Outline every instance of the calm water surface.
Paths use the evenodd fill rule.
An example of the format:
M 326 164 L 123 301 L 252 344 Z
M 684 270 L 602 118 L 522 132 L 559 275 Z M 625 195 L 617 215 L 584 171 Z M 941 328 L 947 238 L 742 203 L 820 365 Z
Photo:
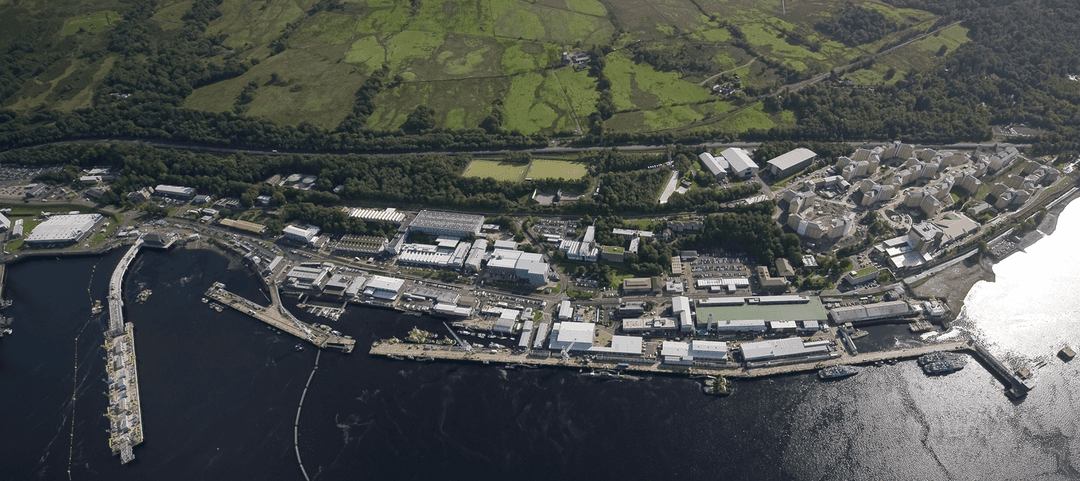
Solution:
M 323 352 L 300 414 L 299 443 L 304 466 L 311 479 L 719 479 L 1080 479 L 1080 447 L 1073 444 L 1080 426 L 1078 362 L 1064 364 L 1053 355 L 1065 343 L 1080 346 L 1080 206 L 1065 209 L 1056 233 L 995 267 L 998 282 L 976 284 L 953 331 L 941 337 L 974 336 L 1012 365 L 1032 368 L 1034 391 L 1018 405 L 1005 398 L 1000 383 L 976 363 L 951 376 L 927 378 L 913 362 L 865 368 L 860 375 L 840 382 L 820 383 L 811 375 L 794 375 L 740 383 L 728 399 L 701 395 L 697 381 L 661 376 L 638 382 L 598 382 L 561 369 L 509 370 L 478 365 L 398 362 L 367 357 L 362 347 L 351 355 Z M 142 252 L 125 282 L 126 316 L 135 324 L 146 442 L 135 448 L 136 462 L 123 467 L 107 448 L 103 337 L 108 314 L 90 315 L 91 298 L 105 299 L 108 277 L 121 254 L 70 260 L 33 261 L 10 269 L 4 295 L 16 303 L 4 313 L 15 319 L 15 335 L 0 340 L 0 433 L 0 479 L 303 479 L 293 445 L 293 427 L 302 390 L 315 364 L 315 350 L 294 351 L 297 341 L 236 312 L 214 312 L 200 302 L 203 290 L 218 279 L 249 299 L 267 302 L 252 276 L 209 251 Z M 375 309 L 351 308 L 333 327 L 357 337 L 359 347 L 419 325 L 442 333 L 439 322 Z M 861 346 L 877 348 L 919 344 L 902 327 L 877 327 Z M 154 291 L 145 304 L 134 301 L 141 289 Z M 304 320 L 329 322 L 293 309 Z

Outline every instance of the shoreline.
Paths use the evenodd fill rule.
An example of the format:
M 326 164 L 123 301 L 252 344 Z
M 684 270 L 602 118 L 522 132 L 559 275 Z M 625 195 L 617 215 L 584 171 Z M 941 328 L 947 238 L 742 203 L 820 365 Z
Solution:
M 962 314 L 965 300 L 972 287 L 979 281 L 996 282 L 996 276 L 993 267 L 1017 252 L 1023 251 L 1045 237 L 1053 234 L 1056 230 L 1058 220 L 1062 211 L 1069 205 L 1080 197 L 1080 190 L 1059 198 L 1036 227 L 1019 238 L 1015 249 L 999 257 L 987 255 L 976 261 L 966 260 L 933 275 L 911 290 L 916 297 L 923 298 L 934 297 L 944 299 L 954 314 L 953 322 Z

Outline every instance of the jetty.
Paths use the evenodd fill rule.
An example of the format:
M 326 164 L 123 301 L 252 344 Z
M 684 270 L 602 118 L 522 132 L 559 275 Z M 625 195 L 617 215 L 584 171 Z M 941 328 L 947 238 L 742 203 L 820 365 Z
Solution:
M 271 285 L 270 289 L 272 301 L 270 306 L 264 307 L 227 290 L 225 285 L 216 281 L 205 293 L 206 297 L 226 306 L 248 315 L 275 328 L 307 341 L 321 349 L 328 347 L 340 348 L 344 353 L 351 353 L 355 345 L 355 340 L 348 336 L 343 335 L 324 325 L 310 325 L 299 320 L 286 310 L 280 301 L 280 296 L 276 284 Z
M 986 349 L 972 341 L 952 341 L 894 350 L 847 354 L 841 350 L 810 358 L 781 359 L 768 362 L 746 363 L 727 362 L 678 365 L 665 364 L 654 358 L 612 358 L 557 356 L 544 351 L 523 352 L 506 349 L 466 349 L 460 345 L 451 346 L 430 344 L 417 344 L 386 340 L 374 342 L 369 355 L 400 360 L 443 360 L 489 364 L 604 369 L 620 369 L 645 373 L 719 376 L 748 379 L 816 371 L 829 366 L 845 364 L 861 365 L 912 359 L 935 352 L 965 352 L 970 354 L 1006 385 L 1006 395 L 1014 400 L 1023 398 L 1031 389 L 1014 375 Z
M 109 443 L 114 455 L 119 454 L 124 465 L 134 459 L 132 447 L 143 442 L 143 431 L 141 421 L 141 405 L 138 386 L 138 379 L 133 330 L 133 324 L 123 322 L 122 282 L 127 270 L 144 243 L 139 239 L 128 251 L 118 264 L 111 277 L 109 287 L 109 327 L 105 334 L 105 346 L 107 354 L 106 370 L 108 377 L 109 406 L 107 412 L 110 423 L 110 434 Z
M 1025 397 L 1031 388 L 1028 386 L 982 346 L 970 341 L 971 351 L 978 361 L 1000 380 L 1005 386 L 1005 392 L 1008 397 L 1015 400 Z
M 757 378 L 784 374 L 816 371 L 827 366 L 841 364 L 867 364 L 892 360 L 910 359 L 933 352 L 966 350 L 966 342 L 949 342 L 896 350 L 864 353 L 852 356 L 834 354 L 810 359 L 804 358 L 777 361 L 773 363 L 757 363 L 747 366 L 732 362 L 690 366 L 665 364 L 656 359 L 608 359 L 600 360 L 578 357 L 538 356 L 523 352 L 516 352 L 506 349 L 473 349 L 467 352 L 463 347 L 428 344 L 415 344 L 399 342 L 377 341 L 369 351 L 370 355 L 398 359 L 408 359 L 425 360 L 434 359 L 471 362 L 578 368 L 615 369 L 624 364 L 623 369 L 645 373 L 673 373 L 714 375 L 732 378 Z

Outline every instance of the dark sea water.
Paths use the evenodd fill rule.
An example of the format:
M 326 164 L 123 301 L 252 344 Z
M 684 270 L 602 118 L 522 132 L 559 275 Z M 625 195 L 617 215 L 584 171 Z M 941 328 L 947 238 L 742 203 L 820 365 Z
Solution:
M 1009 402 L 998 381 L 976 363 L 951 376 L 927 378 L 913 361 L 864 369 L 859 375 L 840 382 L 820 383 L 810 374 L 737 382 L 735 394 L 724 399 L 702 395 L 697 380 L 658 376 L 637 382 L 595 381 L 566 370 L 500 368 L 470 364 L 402 362 L 370 358 L 365 351 L 372 340 L 404 333 L 415 324 L 443 333 L 441 322 L 353 306 L 335 323 L 292 309 L 301 319 L 329 324 L 358 339 L 358 350 L 350 355 L 322 352 L 299 416 L 298 447 L 308 477 L 323 480 L 388 479 L 900 479 L 1080 479 L 1080 400 L 1076 395 L 1080 360 L 1066 365 L 1053 355 L 1063 342 L 1080 348 L 1080 253 L 1080 204 L 1065 210 L 1055 234 L 997 266 L 998 281 L 975 286 L 956 328 L 940 337 L 974 336 L 1012 365 L 1032 368 L 1034 389 L 1023 403 Z M 146 442 L 135 448 L 136 461 L 125 467 L 108 450 L 103 339 L 108 314 L 90 315 L 91 298 L 105 300 L 108 278 L 122 253 L 99 257 L 29 262 L 10 268 L 4 296 L 16 302 L 4 313 L 15 319 L 15 335 L 0 340 L 0 479 L 304 480 L 294 446 L 294 427 L 302 391 L 316 363 L 315 349 L 294 350 L 298 341 L 234 311 L 214 312 L 199 300 L 214 280 L 252 300 L 268 302 L 249 273 L 210 251 L 141 252 L 125 282 L 126 317 L 134 323 Z M 879 326 L 858 343 L 863 350 L 920 344 L 902 326 Z M 146 303 L 134 302 L 141 289 L 154 290 Z

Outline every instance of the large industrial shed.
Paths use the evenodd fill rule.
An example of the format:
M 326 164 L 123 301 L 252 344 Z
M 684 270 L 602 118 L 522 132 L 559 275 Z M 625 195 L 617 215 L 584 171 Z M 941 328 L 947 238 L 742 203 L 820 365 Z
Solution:
M 797 148 L 767 161 L 767 165 L 770 172 L 775 178 L 783 178 L 800 171 L 810 165 L 816 157 L 816 153 L 809 149 L 803 148 Z
M 484 221 L 484 216 L 480 215 L 458 213 L 427 210 L 420 211 L 409 225 L 409 230 L 437 236 L 452 236 L 462 238 L 471 235 L 479 235 Z
M 104 217 L 99 214 L 73 214 L 69 215 L 55 215 L 38 225 L 26 236 L 24 241 L 26 244 L 39 246 L 77 243 L 93 230 L 96 223 Z
M 913 312 L 908 303 L 904 301 L 885 302 L 836 308 L 829 311 L 829 315 L 833 322 L 839 325 L 849 322 L 854 323 L 873 321 L 885 319 L 905 317 L 909 315 Z

